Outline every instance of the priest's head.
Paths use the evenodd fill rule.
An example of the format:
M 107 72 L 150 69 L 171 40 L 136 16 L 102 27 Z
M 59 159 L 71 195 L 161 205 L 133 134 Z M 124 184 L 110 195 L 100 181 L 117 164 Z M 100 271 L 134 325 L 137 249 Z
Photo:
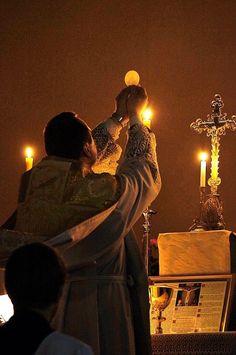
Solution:
M 54 156 L 63 158 L 76 160 L 80 160 L 88 165 L 92 166 L 95 162 L 97 157 L 97 151 L 95 143 L 92 137 L 91 130 L 83 120 L 79 119 L 74 112 L 62 112 L 50 120 L 46 126 L 44 130 L 44 135 L 45 149 L 48 156 Z

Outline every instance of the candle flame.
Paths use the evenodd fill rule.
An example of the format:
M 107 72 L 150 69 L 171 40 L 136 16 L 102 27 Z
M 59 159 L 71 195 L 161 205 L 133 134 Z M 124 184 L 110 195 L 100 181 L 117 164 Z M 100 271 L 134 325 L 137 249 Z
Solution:
M 150 129 L 151 127 L 151 126 L 152 110 L 149 108 L 147 108 L 141 113 L 143 124 Z
M 199 155 L 199 159 L 202 161 L 206 161 L 208 157 L 208 154 L 205 152 L 201 152 Z
M 30 147 L 26 147 L 25 152 L 25 156 L 28 158 L 32 158 L 33 154 L 33 149 Z
M 150 121 L 152 117 L 153 114 L 151 109 L 150 108 L 146 108 L 142 114 L 144 122 L 145 121 Z
M 208 156 L 209 155 L 205 152 L 201 152 L 199 155 L 199 159 L 205 161 L 207 160 Z

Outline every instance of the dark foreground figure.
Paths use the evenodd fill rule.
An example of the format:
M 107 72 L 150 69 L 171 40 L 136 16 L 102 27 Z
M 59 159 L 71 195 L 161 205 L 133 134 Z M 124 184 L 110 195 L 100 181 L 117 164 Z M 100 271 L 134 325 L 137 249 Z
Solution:
M 61 258 L 52 249 L 45 245 L 38 243 L 34 243 L 29 245 L 21 247 L 13 252 L 8 261 L 5 274 L 5 286 L 14 307 L 14 315 L 4 324 L 0 328 L 0 351 L 1 355 L 14 355 L 18 354 L 31 355 L 92 355 L 92 351 L 88 346 L 76 339 L 56 331 L 50 326 L 50 322 L 57 309 L 59 299 L 65 280 L 66 271 L 65 266 Z

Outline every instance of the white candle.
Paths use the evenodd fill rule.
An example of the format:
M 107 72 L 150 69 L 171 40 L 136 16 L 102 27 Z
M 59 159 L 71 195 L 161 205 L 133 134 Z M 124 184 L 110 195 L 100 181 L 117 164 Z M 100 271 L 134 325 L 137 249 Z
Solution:
M 30 170 L 33 166 L 33 149 L 31 147 L 27 147 L 25 150 L 25 157 L 26 171 Z
M 206 164 L 207 154 L 204 152 L 203 151 L 200 155 L 200 161 L 201 159 L 200 168 L 200 187 L 206 187 Z
M 150 130 L 151 126 L 152 112 L 150 108 L 147 108 L 147 110 L 146 108 L 142 114 L 143 120 L 143 124 L 149 128 Z

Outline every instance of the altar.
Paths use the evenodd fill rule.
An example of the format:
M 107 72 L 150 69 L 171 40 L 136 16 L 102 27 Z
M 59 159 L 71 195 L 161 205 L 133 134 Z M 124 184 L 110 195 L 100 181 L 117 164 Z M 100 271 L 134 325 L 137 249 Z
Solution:
M 185 232 L 160 233 L 157 239 L 159 275 L 149 276 L 150 310 L 150 323 L 152 337 L 162 334 L 218 333 L 236 329 L 235 275 L 236 271 L 236 236 L 231 232 L 225 229 L 225 223 L 223 215 L 223 205 L 218 190 L 221 180 L 219 176 L 219 153 L 221 136 L 226 135 L 226 129 L 236 130 L 236 116 L 227 119 L 227 114 L 221 112 L 224 104 L 220 95 L 216 94 L 211 104 L 212 111 L 205 120 L 198 118 L 189 126 L 199 134 L 206 132 L 207 137 L 211 137 L 211 163 L 210 176 L 207 181 L 206 168 L 207 153 L 203 151 L 200 155 L 199 215 L 195 218 L 189 230 Z M 152 212 L 144 214 L 144 242 L 150 231 L 150 219 Z M 146 267 L 149 272 L 149 265 L 146 261 Z M 206 191 L 208 183 L 210 192 Z
M 160 233 L 157 239 L 159 258 L 159 276 L 149 276 L 150 300 L 150 324 L 153 350 L 153 354 L 158 354 L 164 351 L 169 354 L 181 354 L 186 353 L 201 354 L 209 352 L 217 354 L 221 353 L 232 354 L 236 344 L 236 236 L 228 230 L 217 230 L 213 231 L 201 231 L 177 233 Z
M 158 239 L 159 261 L 159 272 L 160 276 L 195 275 L 212 275 L 229 274 L 236 271 L 236 270 L 232 270 L 234 258 L 231 258 L 231 252 L 234 253 L 235 238 L 234 234 L 226 230 L 213 230 L 211 231 L 196 231 L 177 233 L 160 233 Z
M 169 293 L 170 299 L 167 304 L 166 309 L 170 308 L 169 304 L 172 303 L 172 318 L 176 325 L 176 318 L 180 319 L 179 313 L 185 321 L 185 326 L 179 327 L 169 327 L 166 331 L 170 333 L 176 333 L 181 332 L 182 327 L 186 332 L 207 331 L 222 331 L 233 327 L 232 321 L 234 320 L 232 313 L 235 307 L 232 306 L 235 280 L 235 259 L 236 251 L 235 244 L 236 238 L 234 234 L 229 231 L 223 230 L 221 231 L 207 231 L 175 233 L 168 233 L 160 234 L 158 238 L 159 262 L 159 277 L 150 276 L 150 285 L 160 285 L 165 292 Z M 211 314 L 210 319 L 214 313 L 218 320 L 212 328 L 203 324 L 200 326 L 194 326 L 193 323 L 197 323 L 197 319 L 193 322 L 194 317 L 200 318 L 200 312 L 205 312 L 205 318 L 207 319 L 206 313 Z M 152 301 L 152 291 L 151 294 L 151 328 L 154 327 L 152 320 L 153 316 Z M 186 326 L 186 320 L 191 320 L 192 326 Z M 154 295 L 153 298 L 161 296 L 160 291 L 158 295 Z M 224 317 L 224 326 L 220 325 Z M 166 312 L 162 305 L 163 314 Z M 153 329 L 151 333 L 156 333 Z

